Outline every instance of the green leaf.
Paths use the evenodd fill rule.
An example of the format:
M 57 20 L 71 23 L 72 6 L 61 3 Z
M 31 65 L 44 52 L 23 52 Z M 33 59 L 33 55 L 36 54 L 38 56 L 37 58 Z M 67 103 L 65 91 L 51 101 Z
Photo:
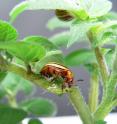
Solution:
M 26 11 L 26 9 L 28 6 L 27 1 L 24 1 L 22 2 L 16 6 L 12 9 L 9 15 L 10 15 L 10 21 L 11 23 L 16 19 L 19 14 L 21 14 L 25 9 Z
M 34 67 L 35 72 L 39 73 L 39 72 L 45 64 L 49 63 L 50 62 L 54 62 L 63 64 L 64 63 L 64 59 L 62 54 L 61 51 L 57 50 L 55 51 L 51 51 L 47 53 L 45 57 L 35 64 Z
M 30 0 L 26 1 L 26 8 L 25 7 L 21 7 L 23 6 L 22 3 L 16 6 L 15 8 L 16 9 L 12 11 L 15 12 L 13 13 L 20 14 L 20 10 L 21 12 L 26 9 L 28 10 L 36 10 L 40 9 L 51 10 L 61 9 L 62 10 L 68 10 L 73 12 L 76 11 L 75 14 L 76 15 L 78 15 L 77 12 L 79 13 L 80 11 L 80 17 L 83 19 L 89 16 L 90 18 L 94 18 L 97 17 L 102 16 L 108 13 L 112 7 L 112 3 L 110 1 L 106 0 L 90 0 L 86 1 L 88 0 L 79 1 L 73 0 L 74 1 L 67 0 L 69 1 L 65 0 L 43 0 L 45 1 L 41 0 Z M 16 12 L 19 11 L 18 13 Z
M 4 106 L 0 105 L 0 123 L 3 124 L 17 124 L 21 122 L 27 115 L 27 114 L 24 110 L 11 108 L 9 107 Z
M 7 51 L 7 52 L 16 57 L 22 60 L 27 63 L 32 62 L 38 61 L 39 60 L 43 57 L 44 57 L 46 53 L 46 49 L 40 45 L 30 43 L 22 42 L 18 42 L 14 43 L 4 43 L 0 44 L 0 49 L 8 50 Z
M 74 51 L 65 57 L 65 61 L 67 65 L 72 66 L 78 66 L 87 64 L 91 63 L 95 63 L 96 61 L 95 55 L 94 54 L 91 50 L 87 49 L 79 49 L 81 50 Z
M 104 45 L 105 44 L 110 42 L 111 43 L 117 42 L 117 36 L 116 38 L 117 34 L 117 21 L 109 21 L 105 23 L 99 27 L 100 28 L 95 27 L 95 30 L 92 30 L 91 28 L 93 35 L 94 38 L 93 43 L 93 47 L 100 46 Z
M 108 66 L 111 70 L 113 66 L 113 59 L 115 50 L 113 49 L 109 49 L 111 50 L 106 49 L 108 50 L 107 53 L 104 55 Z
M 93 63 L 89 64 L 85 64 L 84 66 L 92 76 L 93 75 L 96 74 L 94 75 L 99 75 L 99 71 L 98 64 L 96 63 Z
M 102 21 L 115 20 L 117 20 L 117 13 L 115 12 L 110 12 L 105 15 L 98 18 L 100 19 L 98 20 Z
M 32 83 L 28 82 L 30 81 L 25 80 L 19 76 L 9 72 L 2 82 L 0 86 L 0 92 L 3 92 L 5 94 L 3 95 L 11 93 L 15 95 L 16 93 L 17 95 L 18 91 L 23 91 L 27 94 L 31 93 L 33 89 L 33 87 Z
M 114 53 L 114 49 L 106 48 L 102 48 L 100 49 L 102 54 L 105 58 L 107 64 L 110 70 L 112 69 L 113 59 Z M 93 73 L 94 75 L 94 72 L 97 76 L 99 74 L 99 70 L 98 65 L 97 63 L 89 63 L 90 64 L 86 64 L 84 65 L 89 72 L 89 73 Z M 96 62 L 96 60 L 94 61 Z
M 80 8 L 76 1 L 72 1 L 60 0 L 28 0 L 28 6 L 29 4 L 28 9 L 34 10 L 39 9 L 48 9 L 46 10 L 50 9 L 50 10 L 54 9 L 58 9 L 71 10 L 79 10 Z
M 55 17 L 51 19 L 50 19 L 47 24 L 47 28 L 51 30 L 53 30 L 59 28 L 69 28 L 71 26 L 72 22 L 72 21 L 65 22 L 60 20 L 56 17 Z
M 52 50 L 56 50 L 57 48 L 54 44 L 47 39 L 43 37 L 39 36 L 29 36 L 30 37 L 26 37 L 24 40 L 24 42 L 30 43 L 36 45 L 42 46 L 48 51 Z
M 47 99 L 39 98 L 37 98 L 33 99 L 35 98 L 25 101 L 24 100 L 21 104 L 20 102 L 20 107 L 21 107 L 25 110 L 33 114 L 41 116 L 54 116 L 55 115 L 57 111 L 56 106 L 53 102 Z
M 2 99 L 6 94 L 6 93 L 0 85 L 0 99 Z
M 16 57 L 15 56 L 12 60 L 13 63 L 19 66 L 23 66 L 21 67 L 26 68 L 26 63 L 20 59 Z
M 112 3 L 108 0 L 82 0 L 84 1 L 80 1 L 82 2 L 80 3 L 82 7 L 83 8 L 84 8 L 89 15 L 90 18 L 93 18 L 102 16 L 108 13 L 112 8 Z
M 70 47 L 73 43 L 78 42 L 82 42 L 80 41 L 86 40 L 87 41 L 88 40 L 87 35 L 87 33 L 91 27 L 98 24 L 98 22 L 93 22 L 95 23 L 91 22 L 89 22 L 83 21 L 85 22 L 81 21 L 78 21 L 74 22 L 75 23 L 71 26 L 70 33 L 70 39 L 69 39 L 67 47 Z
M 81 21 L 85 20 L 88 20 L 89 18 L 89 16 L 87 12 L 82 8 L 81 10 L 77 11 L 72 11 L 72 12 L 74 16 L 75 17 L 79 19 L 77 20 L 83 20 Z
M 63 33 L 59 33 L 50 38 L 50 39 L 52 42 L 54 44 L 58 47 L 66 47 L 70 38 L 70 33 L 68 32 L 61 32 Z
M 96 124 L 107 124 L 107 122 L 102 120 L 98 120 L 97 122 L 96 120 Z
M 7 72 L 0 72 L 0 83 L 1 83 L 3 79 L 4 79 L 7 74 Z
M 38 119 L 32 119 L 30 120 L 29 120 L 28 124 L 44 124 Z
M 15 28 L 13 27 L 7 22 L 0 20 L 0 42 L 4 42 L 9 41 L 7 42 L 16 41 L 18 37 L 18 34 Z

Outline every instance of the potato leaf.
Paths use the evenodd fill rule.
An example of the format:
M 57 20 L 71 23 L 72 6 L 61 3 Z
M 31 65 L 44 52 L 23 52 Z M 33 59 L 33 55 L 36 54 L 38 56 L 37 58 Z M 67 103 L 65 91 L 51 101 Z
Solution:
M 6 106 L 0 105 L 0 123 L 3 124 L 17 124 L 21 122 L 27 115 L 27 114 L 24 110 L 20 109 L 11 108 Z
M 77 3 L 77 1 L 73 0 L 75 1 L 63 0 L 43 0 L 45 1 L 41 0 L 28 0 L 28 6 L 29 4 L 28 9 L 34 10 L 37 9 L 57 9 L 72 10 L 79 10 L 80 7 L 79 6 Z
M 67 65 L 72 66 L 78 66 L 87 64 L 91 63 L 95 63 L 96 61 L 95 55 L 94 54 L 91 50 L 87 49 L 80 49 L 76 51 L 74 51 L 65 57 L 65 61 Z
M 7 72 L 0 72 L 0 83 L 1 83 L 3 79 L 4 79 L 7 74 Z
M 54 44 L 47 39 L 41 36 L 28 36 L 30 37 L 26 37 L 24 40 L 24 42 L 30 43 L 36 45 L 43 46 L 47 51 L 56 50 L 57 48 Z
M 89 16 L 91 18 L 99 17 L 104 15 L 108 13 L 111 9 L 112 7 L 112 3 L 108 0 L 81 0 L 83 1 L 75 0 L 70 1 L 72 0 L 30 0 L 26 1 L 26 0 L 25 1 L 15 6 L 11 12 L 10 13 L 11 21 L 13 20 L 21 13 L 25 10 L 38 10 L 42 9 L 49 10 L 57 10 L 55 9 L 69 10 L 76 14 L 77 15 L 82 19 L 86 19 Z
M 20 102 L 20 107 L 29 112 L 35 115 L 44 116 L 54 116 L 56 114 L 57 110 L 56 105 L 51 101 L 47 99 L 39 98 L 37 98 L 33 99 L 35 98 L 25 101 L 24 100 L 21 104 Z
M 99 20 L 104 21 L 113 20 L 117 20 L 117 13 L 112 11 L 113 12 L 110 12 L 105 15 L 98 18 Z
M 32 82 L 31 84 L 29 81 L 28 81 L 15 74 L 9 72 L 5 78 L 4 77 L 4 81 L 3 79 L 0 86 L 0 92 L 5 93 L 3 95 L 11 93 L 15 95 L 16 94 L 20 91 L 24 91 L 24 93 L 28 94 L 32 92 L 33 88 Z
M 67 47 L 70 47 L 73 43 L 78 42 L 80 42 L 84 40 L 88 40 L 87 35 L 87 33 L 91 27 L 98 24 L 98 22 L 93 22 L 81 21 L 78 21 L 74 22 L 75 23 L 71 26 L 70 31 L 70 39 L 69 39 Z
M 97 63 L 92 63 L 88 64 L 85 64 L 84 66 L 91 76 L 92 74 L 95 75 L 93 74 L 98 75 L 99 75 L 99 68 Z
M 0 20 L 0 42 L 4 42 L 8 41 L 6 42 L 16 41 L 18 37 L 18 33 L 17 33 L 16 29 L 7 22 Z
M 93 47 L 105 45 L 104 44 L 110 43 L 114 44 L 114 42 L 117 42 L 117 21 L 109 21 L 105 23 L 99 27 L 100 28 L 95 27 L 95 30 L 92 30 L 91 28 L 94 38 L 93 43 Z
M 0 44 L 0 49 L 6 50 L 7 52 L 16 57 L 22 60 L 27 63 L 31 62 L 38 61 L 43 57 L 45 56 L 46 52 L 46 50 L 40 45 L 34 44 L 23 42 L 18 42 L 14 43 L 4 43 Z
M 68 32 L 61 32 L 63 33 L 59 33 L 51 37 L 50 39 L 52 42 L 54 44 L 58 47 L 67 47 L 68 42 L 70 38 L 70 33 Z
M 10 21 L 11 23 L 16 19 L 18 15 L 22 13 L 24 11 L 25 11 L 28 6 L 27 2 L 28 3 L 27 1 L 24 1 L 22 2 L 13 8 L 9 15 L 10 15 Z
M 73 21 L 65 22 L 60 20 L 56 17 L 55 17 L 51 19 L 50 19 L 47 24 L 47 28 L 51 30 L 53 30 L 59 28 L 69 28 L 71 26 L 72 22 Z
M 108 66 L 112 71 L 113 63 L 113 59 L 115 50 L 111 49 L 109 50 L 108 51 L 105 55 L 105 58 Z
M 91 19 L 92 18 L 99 17 L 104 15 L 108 13 L 112 8 L 112 3 L 108 0 L 84 0 L 80 2 L 81 5 L 83 9 L 85 9 Z
M 44 124 L 38 119 L 30 119 L 28 123 L 29 124 Z
M 96 120 L 96 124 L 107 124 L 107 122 L 102 120 L 98 120 L 97 122 Z

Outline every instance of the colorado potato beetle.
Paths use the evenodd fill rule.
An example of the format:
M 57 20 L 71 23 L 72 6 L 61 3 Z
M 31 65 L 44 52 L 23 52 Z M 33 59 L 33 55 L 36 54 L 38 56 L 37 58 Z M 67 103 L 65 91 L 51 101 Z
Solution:
M 51 63 L 46 64 L 42 69 L 40 73 L 41 73 L 41 75 L 47 78 L 53 78 L 54 79 L 60 77 L 64 80 L 62 81 L 64 81 L 62 85 L 62 89 L 69 88 L 71 88 L 73 86 L 74 82 L 73 80 L 74 80 L 73 74 L 71 70 L 64 66 L 57 63 L 55 63 L 51 62 Z
M 57 9 L 56 11 L 55 9 L 55 13 L 57 17 L 57 18 L 63 21 L 71 21 L 74 17 L 66 10 L 61 10 Z

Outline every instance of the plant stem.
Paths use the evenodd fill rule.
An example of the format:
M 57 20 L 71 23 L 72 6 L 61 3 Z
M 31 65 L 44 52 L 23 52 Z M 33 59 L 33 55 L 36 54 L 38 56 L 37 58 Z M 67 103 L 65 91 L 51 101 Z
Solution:
M 7 61 L 5 61 L 3 57 L 0 55 L 0 71 L 6 71 L 7 69 L 7 63 L 8 65 Z
M 17 108 L 18 106 L 16 99 L 16 95 L 12 93 L 12 91 L 8 89 L 6 89 L 7 95 L 6 94 L 8 101 L 9 105 L 14 108 Z
M 69 98 L 72 104 L 76 111 L 79 115 L 83 122 L 83 124 L 94 124 L 93 118 L 88 107 L 85 102 L 78 88 L 75 87 L 71 89 L 71 93 L 70 91 L 68 95 L 69 95 Z
M 97 110 L 94 115 L 96 120 L 104 119 L 107 114 L 108 116 L 108 114 L 112 109 L 114 107 L 114 103 L 113 100 L 115 93 L 114 95 L 115 87 L 115 86 L 117 82 L 117 72 L 116 75 L 112 74 L 109 81 L 107 91 L 105 96 Z
M 107 114 L 111 111 L 115 104 L 116 100 L 114 100 L 115 92 L 117 81 L 117 50 L 116 48 L 115 55 L 113 65 L 112 73 L 111 74 L 108 82 L 107 83 L 107 87 L 106 94 L 100 105 L 94 115 L 96 119 L 101 120 L 99 119 L 104 119 Z
M 101 52 L 99 48 L 97 47 L 93 50 L 95 50 L 95 54 L 97 59 L 97 63 L 98 62 L 101 74 L 103 83 L 104 83 L 104 88 L 106 88 L 106 84 L 108 79 L 109 73 L 107 65 L 104 57 L 103 57 Z
M 18 107 L 15 96 L 11 95 L 8 94 L 7 96 L 9 105 L 14 108 L 17 108 Z
M 111 102 L 108 98 L 108 100 L 103 101 L 100 105 L 97 110 L 94 114 L 95 121 L 96 120 L 103 120 L 109 113 L 109 111 L 110 113 L 112 109 L 115 105 L 115 103 Z
M 99 47 L 95 47 L 97 48 L 94 48 L 95 55 L 98 63 L 101 74 L 102 79 L 103 83 L 104 91 L 103 89 L 103 94 L 105 94 L 106 90 L 106 86 L 109 75 L 109 72 L 105 59 L 102 54 Z M 89 34 L 87 34 L 89 39 L 92 45 L 94 39 L 93 38 L 93 34 L 90 30 L 88 33 Z
M 89 106 L 90 110 L 92 113 L 95 112 L 98 104 L 99 88 L 99 82 L 98 75 L 94 74 L 92 74 L 90 84 L 89 98 Z
M 107 84 L 107 88 L 106 97 L 109 99 L 113 99 L 114 95 L 115 97 L 115 93 L 117 82 L 117 46 L 116 48 L 114 56 L 113 62 L 112 66 L 113 65 L 111 74 L 109 80 Z
M 111 111 L 114 105 L 113 102 L 113 98 L 115 94 L 114 95 L 115 89 L 115 88 L 117 80 L 117 50 L 116 53 L 114 61 L 113 68 L 110 78 L 109 75 L 109 73 L 106 62 L 105 63 L 105 59 L 102 54 L 99 47 L 95 47 L 97 48 L 94 48 L 95 54 L 100 70 L 103 82 L 103 98 L 101 103 L 98 107 L 95 113 L 94 112 L 94 116 L 95 120 L 103 120 L 107 114 Z M 92 45 L 94 40 L 93 32 L 89 31 L 88 34 L 89 39 L 91 43 Z

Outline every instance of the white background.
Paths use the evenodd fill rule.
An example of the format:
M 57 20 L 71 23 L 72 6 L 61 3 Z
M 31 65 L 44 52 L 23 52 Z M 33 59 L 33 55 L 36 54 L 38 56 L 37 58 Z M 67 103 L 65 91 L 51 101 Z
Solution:
M 47 118 L 43 118 L 39 119 L 44 123 L 42 124 L 72 124 L 70 123 L 75 124 L 82 124 L 82 123 L 79 117 L 75 116 L 64 116 L 66 117 L 61 117 Z M 108 123 L 106 124 L 117 124 L 117 114 L 110 114 L 106 117 L 105 121 Z M 24 120 L 24 123 L 22 124 L 27 124 L 28 119 Z

